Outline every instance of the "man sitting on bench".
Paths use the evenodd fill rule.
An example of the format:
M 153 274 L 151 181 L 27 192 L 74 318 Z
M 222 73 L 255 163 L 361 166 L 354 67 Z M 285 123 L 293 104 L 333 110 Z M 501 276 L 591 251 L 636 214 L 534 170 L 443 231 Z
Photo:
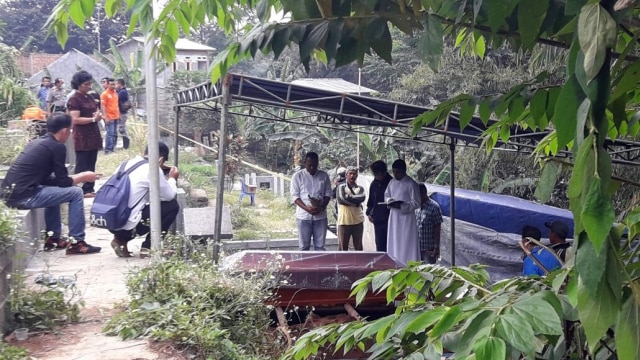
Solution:
M 84 182 L 93 182 L 100 177 L 97 173 L 89 171 L 69 176 L 65 165 L 66 155 L 66 148 L 64 144 L 71 134 L 71 117 L 63 113 L 54 113 L 47 121 L 47 134 L 27 144 L 16 160 L 11 166 L 2 184 L 2 196 L 8 206 L 21 209 L 45 208 L 46 236 L 44 250 L 65 249 L 67 254 L 86 254 L 99 252 L 102 248 L 89 245 L 85 241 L 85 221 L 83 192 L 81 188 L 74 185 Z M 69 241 L 61 236 L 61 221 L 60 206 L 64 203 L 69 203 L 69 216 L 68 220 L 69 234 Z

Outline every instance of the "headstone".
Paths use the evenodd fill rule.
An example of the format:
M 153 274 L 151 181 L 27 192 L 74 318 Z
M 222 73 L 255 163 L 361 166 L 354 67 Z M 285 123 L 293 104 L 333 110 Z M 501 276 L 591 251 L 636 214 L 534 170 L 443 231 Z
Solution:
M 204 148 L 199 144 L 202 142 L 202 136 L 203 130 L 199 127 L 195 127 L 193 130 L 193 138 L 196 142 L 195 151 L 197 156 L 204 156 L 205 154 Z
M 215 208 L 211 207 L 206 207 L 202 208 L 188 208 L 183 210 L 184 222 L 184 235 L 189 236 L 213 236 L 214 234 L 215 219 L 216 215 Z M 222 213 L 222 220 L 221 239 L 231 239 L 233 236 L 233 230 L 231 222 L 231 212 L 229 206 L 224 206 Z
M 202 189 L 191 189 L 190 192 L 189 196 L 193 205 L 197 207 L 204 207 L 208 206 L 208 198 L 206 192 Z

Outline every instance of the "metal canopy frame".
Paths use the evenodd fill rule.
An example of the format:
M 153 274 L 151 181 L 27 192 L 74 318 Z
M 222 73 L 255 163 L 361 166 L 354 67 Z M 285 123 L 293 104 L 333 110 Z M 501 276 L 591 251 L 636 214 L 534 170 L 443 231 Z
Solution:
M 179 129 L 179 112 L 182 107 L 217 112 L 223 114 L 221 122 L 226 122 L 226 116 L 231 115 L 259 118 L 308 126 L 313 126 L 395 137 L 400 139 L 449 145 L 451 153 L 451 213 L 452 255 L 451 264 L 455 265 L 455 204 L 455 188 L 454 153 L 456 145 L 479 147 L 483 144 L 485 131 L 497 122 L 492 119 L 485 125 L 479 117 L 473 117 L 465 128 L 460 127 L 459 114 L 452 112 L 444 124 L 423 126 L 419 133 L 413 136 L 411 122 L 418 116 L 433 109 L 367 96 L 321 90 L 300 85 L 236 74 L 227 74 L 223 81 L 216 83 L 208 82 L 180 91 L 176 94 L 176 134 Z M 530 154 L 552 130 L 537 131 L 512 125 L 508 141 L 498 140 L 493 149 Z M 622 140 L 607 140 L 604 145 L 612 158 L 613 163 L 640 166 L 640 143 Z M 393 134 L 381 134 L 372 132 L 374 127 L 385 127 L 394 129 Z M 573 154 L 568 150 L 560 150 L 556 157 L 570 158 Z M 175 146 L 176 162 L 178 152 L 176 140 Z

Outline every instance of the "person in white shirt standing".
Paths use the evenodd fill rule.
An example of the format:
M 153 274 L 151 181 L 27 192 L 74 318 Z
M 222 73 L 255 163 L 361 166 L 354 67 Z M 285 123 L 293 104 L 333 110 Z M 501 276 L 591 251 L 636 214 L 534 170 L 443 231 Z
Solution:
M 138 236 L 147 234 L 141 246 L 140 257 L 145 258 L 149 257 L 151 242 L 150 238 L 149 179 L 150 171 L 158 171 L 160 176 L 161 224 L 162 236 L 164 237 L 176 218 L 179 211 L 179 205 L 177 201 L 177 179 L 179 175 L 178 167 L 171 167 L 164 165 L 169 157 L 169 147 L 164 143 L 159 141 L 160 166 L 153 166 L 148 163 L 148 146 L 145 150 L 144 157 L 139 156 L 127 161 L 124 171 L 140 162 L 147 161 L 129 174 L 130 186 L 129 206 L 132 210 L 127 223 L 122 229 L 109 231 L 115 236 L 110 244 L 118 257 L 131 257 L 127 246 L 128 242 Z
M 305 168 L 294 174 L 291 181 L 290 191 L 292 200 L 296 205 L 296 217 L 298 228 L 299 250 L 306 251 L 310 250 L 311 240 L 313 237 L 314 250 L 319 251 L 325 250 L 326 233 L 328 224 L 326 207 L 330 200 L 332 195 L 331 184 L 328 174 L 322 170 L 318 170 L 319 159 L 317 153 L 313 152 L 308 152 L 305 157 Z

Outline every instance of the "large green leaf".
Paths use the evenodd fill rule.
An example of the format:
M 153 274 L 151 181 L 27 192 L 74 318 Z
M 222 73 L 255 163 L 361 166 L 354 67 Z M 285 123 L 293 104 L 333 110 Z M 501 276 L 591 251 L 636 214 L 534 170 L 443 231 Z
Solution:
M 313 50 L 318 47 L 323 46 L 326 41 L 327 36 L 329 27 L 329 20 L 325 20 L 315 25 L 309 25 L 306 35 L 303 40 L 300 44 L 300 58 L 304 59 L 308 58 Z
M 558 177 L 562 170 L 562 165 L 556 162 L 547 162 L 542 170 L 541 174 L 536 187 L 534 194 L 535 198 L 542 203 L 548 202 L 552 194 L 556 184 Z
M 579 90 L 576 86 L 577 82 L 574 74 L 567 81 L 561 90 L 556 103 L 554 112 L 553 123 L 557 133 L 558 149 L 563 149 L 574 137 L 576 131 L 577 119 L 577 113 L 580 103 L 578 98 Z
M 496 325 L 497 332 L 503 339 L 517 349 L 526 354 L 531 353 L 535 351 L 535 345 L 533 341 L 534 337 L 534 332 L 530 324 L 520 317 L 512 314 L 504 314 L 498 318 Z
M 393 63 L 392 62 L 392 52 L 393 42 L 390 31 L 386 22 L 380 26 L 382 27 L 382 33 L 376 38 L 370 38 L 371 42 L 370 43 L 371 48 L 375 51 L 378 56 L 383 59 L 389 64 Z
M 580 13 L 578 23 L 578 38 L 581 50 L 585 56 L 584 67 L 588 81 L 594 80 L 605 60 L 606 48 L 614 45 L 616 38 L 616 22 L 606 10 L 598 2 L 590 4 L 584 6 Z
M 547 98 L 548 92 L 544 89 L 538 89 L 533 96 L 529 104 L 530 113 L 539 128 L 541 121 L 542 117 L 546 115 Z
M 460 320 L 461 310 L 459 306 L 453 306 L 444 314 L 440 320 L 434 327 L 431 331 L 430 334 L 431 337 L 438 337 L 451 330 L 458 322 Z
M 611 99 L 615 100 L 623 94 L 631 90 L 636 89 L 640 80 L 640 62 L 634 62 L 622 71 L 614 81 L 615 89 L 611 97 Z
M 518 5 L 518 24 L 521 38 L 524 48 L 531 49 L 536 42 L 549 5 L 549 0 L 521 0 Z
M 434 16 L 428 15 L 425 18 L 425 31 L 423 31 L 418 42 L 418 49 L 427 65 L 434 71 L 438 71 L 440 60 L 442 56 L 444 43 L 443 40 L 443 30 L 441 21 Z
M 475 111 L 476 106 L 472 102 L 470 99 L 469 101 L 463 102 L 462 105 L 460 112 L 460 119 L 459 117 L 460 124 L 460 128 L 463 129 L 470 123 Z
M 562 325 L 561 320 L 554 307 L 545 300 L 539 293 L 535 295 L 521 299 L 513 305 L 512 310 L 528 322 L 536 333 L 548 335 L 562 335 Z M 544 316 L 539 315 L 544 314 Z
M 575 255 L 575 266 L 580 278 L 581 282 L 585 286 L 585 290 L 592 296 L 596 296 L 596 292 L 600 283 L 603 282 L 603 278 L 607 262 L 607 252 L 603 251 L 599 254 L 597 253 L 593 243 L 586 238 L 586 234 L 582 233 L 579 237 L 578 250 Z
M 592 177 L 585 193 L 583 190 L 583 203 L 581 213 L 581 218 L 584 228 L 598 253 L 601 249 L 615 220 L 615 212 L 612 205 L 609 191 L 611 171 L 611 163 L 610 156 L 605 150 L 600 148 L 597 153 L 598 168 L 597 169 L 598 173 L 585 175 Z
M 437 308 L 422 311 L 414 320 L 405 326 L 404 330 L 405 332 L 418 333 L 438 322 L 447 311 L 446 307 L 437 307 Z
M 565 10 L 565 15 L 574 15 L 578 13 L 582 7 L 586 4 L 588 0 L 568 0 L 566 1 Z
M 599 345 L 599 341 L 605 334 L 608 329 L 615 323 L 618 318 L 619 312 L 619 307 L 613 306 L 615 299 L 613 294 L 607 283 L 602 280 L 597 287 L 595 296 L 591 296 L 590 292 L 586 287 L 587 285 L 579 281 L 578 290 L 578 310 L 579 316 L 587 337 L 588 345 L 592 352 Z
M 474 344 L 474 348 L 475 358 L 478 360 L 499 360 L 506 359 L 506 346 L 505 342 L 501 338 L 493 337 L 488 337 L 480 340 Z
M 628 292 L 626 301 L 624 302 L 616 323 L 615 334 L 616 332 L 616 342 L 617 352 L 619 359 L 640 359 L 640 306 L 637 302 L 631 291 L 626 291 Z

